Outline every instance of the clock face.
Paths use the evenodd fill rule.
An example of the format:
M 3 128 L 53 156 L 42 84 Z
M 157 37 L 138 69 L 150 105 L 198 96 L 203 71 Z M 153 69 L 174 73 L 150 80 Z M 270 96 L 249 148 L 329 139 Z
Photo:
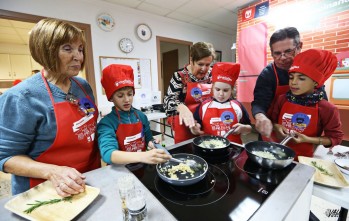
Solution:
M 133 49 L 134 48 L 132 40 L 128 38 L 122 38 L 119 43 L 119 46 L 122 52 L 123 51 L 125 53 L 130 53 Z

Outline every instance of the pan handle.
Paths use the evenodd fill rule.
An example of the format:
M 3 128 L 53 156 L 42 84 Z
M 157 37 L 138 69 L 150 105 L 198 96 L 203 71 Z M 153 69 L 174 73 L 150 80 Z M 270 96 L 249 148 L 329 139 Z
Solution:
M 167 149 L 160 144 L 156 143 L 155 142 L 154 140 L 153 143 L 155 147 L 155 148 L 164 150 L 168 155 L 171 155 Z
M 233 142 L 229 142 L 233 145 L 236 146 L 243 148 L 244 148 L 246 147 L 242 144 L 237 143 Z
M 170 161 L 176 162 L 179 163 L 183 163 L 183 161 L 172 157 L 172 156 L 167 149 L 160 144 L 156 143 L 155 142 L 154 140 L 153 143 L 155 147 L 155 148 L 164 150 L 167 154 L 171 156 Z
M 290 139 L 294 138 L 293 137 L 292 135 L 287 135 L 280 143 L 280 145 L 286 145 Z

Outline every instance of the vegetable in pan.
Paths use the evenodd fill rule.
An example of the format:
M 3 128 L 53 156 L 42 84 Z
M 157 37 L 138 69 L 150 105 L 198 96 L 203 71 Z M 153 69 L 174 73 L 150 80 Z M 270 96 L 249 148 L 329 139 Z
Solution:
M 222 148 L 226 146 L 226 144 L 221 140 L 216 139 L 212 139 L 210 140 L 206 140 L 202 141 L 202 143 L 198 146 L 205 148 Z
M 267 151 L 252 151 L 252 153 L 260 157 L 270 159 L 276 159 L 276 157 L 271 153 Z
M 181 163 L 175 166 L 173 165 L 170 167 L 163 168 L 162 171 L 163 172 L 167 173 L 171 179 L 179 180 L 177 179 L 179 179 L 176 173 L 179 172 L 182 174 L 188 174 L 188 177 L 185 178 L 194 177 L 195 172 L 186 164 Z

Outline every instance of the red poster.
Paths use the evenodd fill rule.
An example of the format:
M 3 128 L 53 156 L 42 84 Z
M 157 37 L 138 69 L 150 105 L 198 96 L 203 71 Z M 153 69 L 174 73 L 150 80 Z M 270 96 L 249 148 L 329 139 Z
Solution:
M 255 14 L 255 7 L 251 7 L 251 8 L 244 9 L 242 13 L 242 22 L 250 20 L 250 19 L 254 18 Z

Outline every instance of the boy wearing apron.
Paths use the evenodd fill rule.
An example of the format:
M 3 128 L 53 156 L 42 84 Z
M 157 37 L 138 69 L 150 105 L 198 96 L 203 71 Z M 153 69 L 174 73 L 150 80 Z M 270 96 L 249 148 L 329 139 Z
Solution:
M 335 55 L 328 51 L 314 49 L 310 49 L 297 55 L 289 71 L 289 85 L 290 89 L 286 94 L 279 97 L 273 111 L 272 118 L 274 125 L 274 130 L 279 137 L 285 137 L 291 130 L 295 132 L 295 137 L 287 145 L 293 149 L 296 153 L 296 160 L 301 156 L 312 157 L 316 146 L 321 144 L 329 148 L 341 143 L 344 134 L 343 133 L 339 116 L 339 112 L 336 106 L 325 100 L 323 92 L 315 89 L 320 86 L 323 86 L 325 82 L 333 73 L 337 66 L 337 59 Z
M 103 69 L 101 82 L 106 94 L 108 100 L 114 103 L 114 105 L 110 113 L 101 119 L 97 126 L 99 148 L 101 153 L 102 159 L 108 164 L 113 164 L 143 163 L 154 164 L 166 162 L 171 157 L 162 150 L 155 149 L 153 143 L 154 139 L 152 135 L 147 117 L 144 113 L 132 107 L 133 99 L 135 91 L 134 84 L 134 76 L 132 66 L 116 64 L 112 64 Z M 147 146 L 151 149 L 147 152 Z

